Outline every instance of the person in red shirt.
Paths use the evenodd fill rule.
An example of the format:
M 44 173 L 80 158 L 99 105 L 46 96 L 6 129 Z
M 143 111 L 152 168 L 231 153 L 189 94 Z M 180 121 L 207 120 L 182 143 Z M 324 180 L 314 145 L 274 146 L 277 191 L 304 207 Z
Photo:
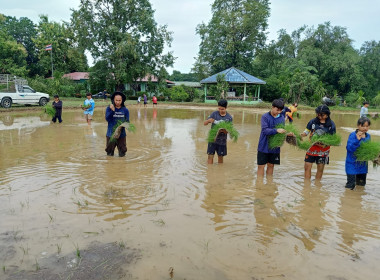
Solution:
M 157 98 L 154 94 L 152 98 L 153 106 L 154 108 L 155 104 L 157 107 Z

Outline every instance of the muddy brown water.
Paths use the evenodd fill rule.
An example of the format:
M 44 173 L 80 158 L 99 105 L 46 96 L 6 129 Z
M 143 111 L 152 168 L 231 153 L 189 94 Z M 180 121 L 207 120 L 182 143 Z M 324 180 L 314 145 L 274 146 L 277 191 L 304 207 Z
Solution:
M 210 127 L 203 126 L 203 121 L 215 108 L 138 108 L 130 106 L 130 119 L 137 129 L 136 133 L 127 135 L 128 152 L 125 158 L 107 157 L 104 151 L 106 127 L 103 108 L 96 108 L 92 127 L 86 124 L 81 111 L 63 111 L 63 124 L 53 124 L 38 112 L 0 114 L 0 266 L 0 279 L 60 279 L 96 279 L 136 279 L 263 279 L 377 279 L 380 272 L 380 170 L 370 166 L 366 187 L 348 191 L 344 188 L 346 180 L 344 169 L 345 145 L 348 135 L 356 126 L 357 114 L 333 112 L 332 116 L 343 139 L 342 146 L 332 147 L 330 160 L 320 184 L 305 184 L 303 178 L 303 163 L 304 153 L 286 144 L 282 147 L 281 165 L 275 167 L 273 180 L 258 181 L 256 177 L 256 158 L 261 116 L 265 111 L 249 109 L 230 109 L 236 129 L 241 133 L 237 143 L 228 142 L 228 155 L 222 164 L 207 165 L 206 140 Z M 313 116 L 313 112 L 301 112 L 303 118 L 294 120 L 300 131 Z M 374 140 L 380 140 L 380 120 L 373 122 L 370 132 Z M 103 252 L 103 258 L 97 257 Z

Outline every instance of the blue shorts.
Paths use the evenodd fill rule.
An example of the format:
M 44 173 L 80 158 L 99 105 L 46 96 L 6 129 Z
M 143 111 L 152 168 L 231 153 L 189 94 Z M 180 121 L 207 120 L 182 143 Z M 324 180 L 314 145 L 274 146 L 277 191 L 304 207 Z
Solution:
M 214 155 L 215 153 L 215 151 L 218 155 L 219 156 L 226 156 L 227 154 L 227 145 L 220 145 L 213 142 L 209 142 L 208 144 L 207 153 L 209 155 Z

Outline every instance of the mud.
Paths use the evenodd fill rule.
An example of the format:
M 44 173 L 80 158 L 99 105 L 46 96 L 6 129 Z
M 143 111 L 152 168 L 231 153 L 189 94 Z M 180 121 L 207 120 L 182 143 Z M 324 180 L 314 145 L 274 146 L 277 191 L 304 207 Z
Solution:
M 281 165 L 275 167 L 273 178 L 261 180 L 256 177 L 256 160 L 261 116 L 266 110 L 234 108 L 227 109 L 234 116 L 234 127 L 241 133 L 236 144 L 228 139 L 228 153 L 223 164 L 207 165 L 207 139 L 210 126 L 203 126 L 203 120 L 216 108 L 176 107 L 140 108 L 133 104 L 130 108 L 130 120 L 136 127 L 136 133 L 127 132 L 128 151 L 125 157 L 107 157 L 104 151 L 106 140 L 105 108 L 96 107 L 92 125 L 88 126 L 80 110 L 63 110 L 63 124 L 51 124 L 50 119 L 37 112 L 0 113 L 0 267 L 0 279 L 263 279 L 376 279 L 380 272 L 380 207 L 379 170 L 370 165 L 366 187 L 349 191 L 345 190 L 346 177 L 344 169 L 345 143 L 350 132 L 354 130 L 358 115 L 351 113 L 340 114 L 333 112 L 332 117 L 342 138 L 342 145 L 331 149 L 330 164 L 326 166 L 322 182 L 305 182 L 303 178 L 303 160 L 306 153 L 286 143 L 281 147 Z M 302 117 L 293 122 L 302 131 L 313 116 L 313 112 L 302 112 Z M 380 141 L 380 121 L 373 121 L 370 132 L 374 140 Z

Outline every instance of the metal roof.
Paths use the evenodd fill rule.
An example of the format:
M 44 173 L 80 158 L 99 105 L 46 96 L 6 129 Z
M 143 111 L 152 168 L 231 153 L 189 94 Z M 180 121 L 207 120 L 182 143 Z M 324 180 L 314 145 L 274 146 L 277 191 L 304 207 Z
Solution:
M 213 84 L 217 83 L 217 76 L 221 74 L 225 74 L 225 80 L 230 83 L 233 84 L 266 84 L 266 82 L 255 77 L 236 68 L 232 67 L 213 75 L 200 81 L 201 84 Z
M 66 78 L 74 80 L 88 80 L 89 78 L 89 72 L 72 72 L 74 73 L 65 74 L 64 73 L 63 78 Z

